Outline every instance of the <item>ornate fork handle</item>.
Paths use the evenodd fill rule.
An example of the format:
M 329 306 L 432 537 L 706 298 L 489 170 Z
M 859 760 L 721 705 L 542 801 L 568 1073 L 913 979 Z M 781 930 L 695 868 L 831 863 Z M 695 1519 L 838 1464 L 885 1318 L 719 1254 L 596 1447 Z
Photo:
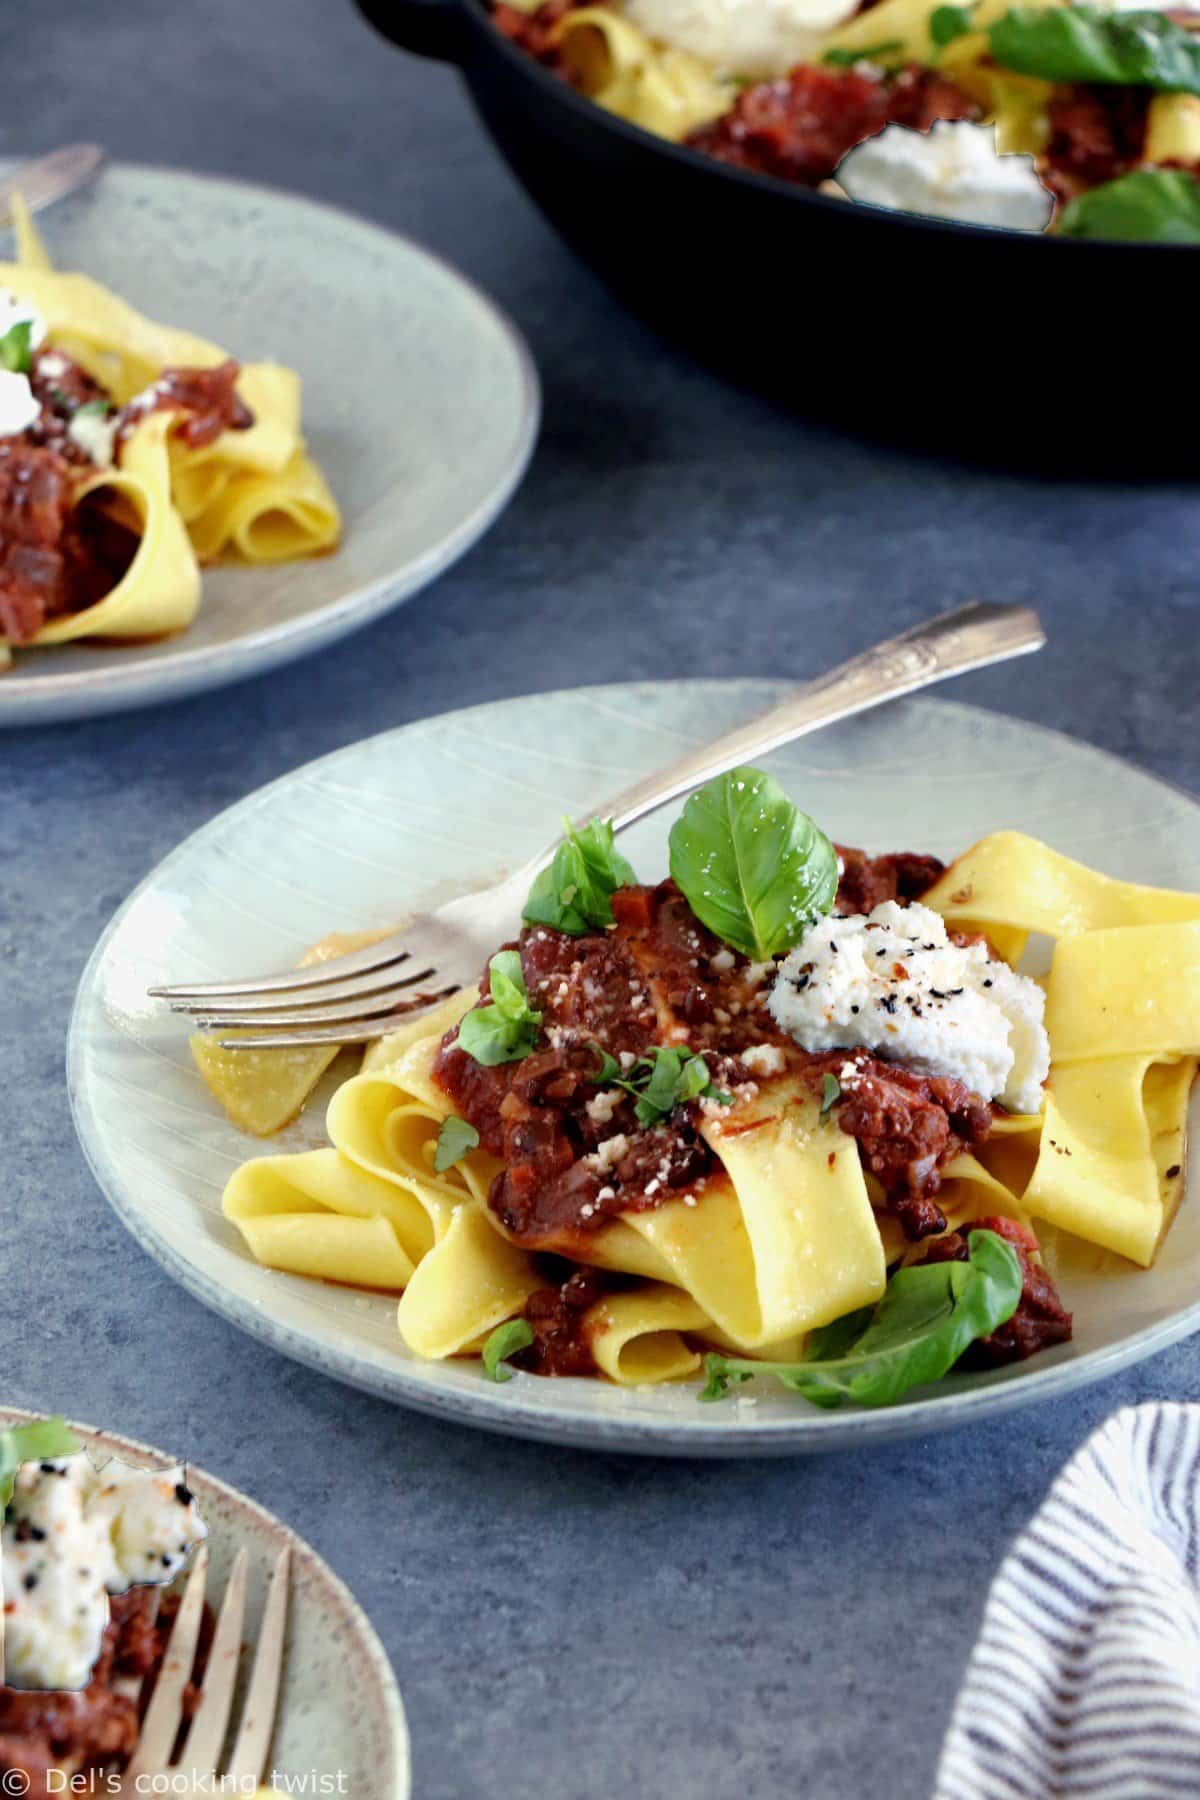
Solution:
M 629 788 L 597 811 L 595 816 L 611 816 L 617 832 L 725 770 L 764 755 L 817 728 L 960 673 L 1037 650 L 1046 640 L 1036 613 L 1027 607 L 979 602 L 943 614 L 844 663 L 819 679 L 798 688 L 777 706 Z

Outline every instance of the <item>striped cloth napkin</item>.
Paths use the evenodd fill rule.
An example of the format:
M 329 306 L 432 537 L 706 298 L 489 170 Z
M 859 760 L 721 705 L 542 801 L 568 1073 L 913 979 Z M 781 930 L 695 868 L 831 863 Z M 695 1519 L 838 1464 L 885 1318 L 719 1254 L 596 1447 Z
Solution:
M 937 1775 L 935 1800 L 1182 1800 L 1200 1797 L 1200 1406 L 1158 1403 L 1121 1410 L 1091 1437 L 1058 1478 L 1039 1512 L 1006 1558 L 990 1590 L 981 1633 L 954 1710 Z

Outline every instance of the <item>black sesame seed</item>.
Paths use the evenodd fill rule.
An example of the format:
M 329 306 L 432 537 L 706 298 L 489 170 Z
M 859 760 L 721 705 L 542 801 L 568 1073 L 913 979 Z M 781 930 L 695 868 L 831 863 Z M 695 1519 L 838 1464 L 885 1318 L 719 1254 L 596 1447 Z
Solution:
M 37 1573 L 32 1571 L 25 1574 L 23 1581 L 23 1585 L 26 1591 L 31 1591 L 35 1589 L 38 1584 L 39 1577 Z
M 192 1503 L 193 1495 L 190 1489 L 182 1481 L 175 1486 L 175 1495 L 179 1503 L 183 1506 L 187 1507 Z
M 1167 1168 L 1166 1172 L 1166 1179 L 1172 1179 L 1178 1177 L 1181 1172 L 1181 1165 L 1177 1163 Z

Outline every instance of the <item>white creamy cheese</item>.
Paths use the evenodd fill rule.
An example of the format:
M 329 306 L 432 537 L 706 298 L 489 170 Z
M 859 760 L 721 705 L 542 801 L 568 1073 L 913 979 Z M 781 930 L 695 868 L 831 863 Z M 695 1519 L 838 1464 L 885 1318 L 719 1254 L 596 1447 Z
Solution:
M 962 120 L 936 122 L 926 133 L 894 124 L 850 150 L 837 168 L 837 181 L 852 200 L 914 213 L 1017 230 L 1041 231 L 1049 224 L 1053 205 L 1052 195 L 1040 182 L 1032 156 L 997 151 L 994 127 Z
M 23 1689 L 78 1689 L 86 1686 L 99 1653 L 109 1614 L 108 1597 L 136 1585 L 155 1585 L 172 1581 L 192 1548 L 208 1534 L 179 1467 L 163 1471 L 136 1469 L 114 1459 L 97 1468 L 86 1453 L 54 1461 L 24 1463 L 18 1471 L 2 1534 L 2 1575 L 5 1611 L 5 1672 L 8 1685 Z
M 1051 1057 L 1043 1021 L 1045 997 L 1037 983 L 989 956 L 983 943 L 963 947 L 950 941 L 942 917 L 923 905 L 886 902 L 869 914 L 827 917 L 810 930 L 783 962 L 767 1005 L 779 1025 L 806 1051 L 865 1048 L 927 1075 L 958 1078 L 979 1095 L 1018 1113 L 1038 1112 Z
M 81 410 L 75 412 L 68 426 L 68 437 L 99 466 L 110 466 L 114 459 L 115 436 L 118 422 L 117 415 Z
M 724 72 L 754 80 L 781 75 L 816 54 L 826 33 L 856 13 L 860 0 L 626 0 L 625 15 L 648 35 L 672 47 L 689 52 Z
M 21 373 L 0 369 L 0 438 L 23 432 L 40 417 L 41 407 L 32 390 L 28 377 Z

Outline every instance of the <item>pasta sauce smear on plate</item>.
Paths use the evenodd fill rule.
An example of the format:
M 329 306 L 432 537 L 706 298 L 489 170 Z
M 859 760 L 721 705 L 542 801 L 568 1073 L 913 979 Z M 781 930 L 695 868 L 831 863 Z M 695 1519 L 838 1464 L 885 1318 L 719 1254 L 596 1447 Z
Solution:
M 1181 1195 L 1187 1103 L 1200 1055 L 1200 897 L 1114 882 L 1013 831 L 987 837 L 947 870 L 932 856 L 839 850 L 765 773 L 739 768 L 694 793 L 670 834 L 670 879 L 641 884 L 602 821 L 571 831 L 528 895 L 520 937 L 491 956 L 480 986 L 404 1023 L 374 1046 L 329 1104 L 327 1148 L 248 1161 L 228 1182 L 223 1207 L 263 1265 L 401 1293 L 397 1324 L 420 1357 L 481 1356 L 484 1373 L 595 1376 L 630 1385 L 706 1376 L 709 1400 L 759 1373 L 822 1406 L 886 1404 L 952 1370 L 1024 1359 L 1072 1335 L 1051 1265 L 1078 1238 L 1148 1267 Z M 214 1060 L 198 1040 L 197 1061 L 215 1093 L 251 1120 L 256 1085 L 278 1109 L 280 1052 Z M 1031 933 L 1058 940 L 1048 978 L 1038 980 L 1016 968 Z M 311 1085 L 328 1058 L 302 1071 Z

